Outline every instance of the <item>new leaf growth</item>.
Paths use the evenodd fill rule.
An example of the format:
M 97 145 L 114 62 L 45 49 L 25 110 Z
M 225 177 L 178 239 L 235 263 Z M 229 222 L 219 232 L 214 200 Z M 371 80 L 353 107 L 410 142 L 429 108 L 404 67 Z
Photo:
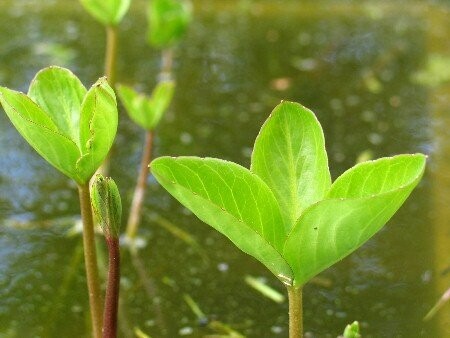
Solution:
M 358 321 L 354 321 L 352 324 L 348 324 L 345 329 L 343 334 L 343 338 L 361 338 L 360 330 Z
M 106 26 L 113 26 L 118 25 L 128 10 L 131 2 L 131 0 L 79 0 L 88 13 L 90 13 L 95 19 L 101 23 Z
M 178 42 L 180 38 L 184 35 L 191 20 L 191 15 L 192 11 L 190 2 L 186 0 L 150 0 L 148 10 L 149 23 L 148 38 L 150 45 L 156 48 L 164 49 L 172 46 Z
M 106 238 L 118 238 L 120 230 L 122 209 L 120 194 L 114 180 L 108 177 L 104 177 L 101 175 L 97 175 L 92 183 L 91 194 L 91 203 L 96 217 L 102 228 Z
M 250 170 L 234 163 L 212 158 L 184 157 L 161 157 L 151 162 L 151 169 L 156 179 L 177 199 L 203 221 L 225 235 L 239 248 L 259 260 L 284 283 L 295 288 L 300 288 L 313 277 L 351 253 L 373 236 L 396 212 L 419 182 L 424 172 L 426 158 L 423 154 L 402 155 L 361 163 L 343 173 L 332 185 L 322 129 L 313 112 L 296 103 L 284 102 L 276 107 L 262 128 L 255 142 Z
M 118 95 L 128 114 L 133 121 L 145 130 L 154 130 L 169 106 L 173 96 L 175 85 L 173 81 L 163 81 L 158 84 L 153 91 L 151 96 L 149 97 L 143 94 L 139 93 L 129 86 L 121 85 L 117 86 Z
M 40 70 L 32 81 L 27 95 L 4 87 L 0 87 L 0 101 L 8 117 L 19 132 L 39 154 L 57 169 L 80 184 L 85 184 L 99 167 L 107 155 L 113 143 L 117 129 L 118 119 L 116 98 L 114 92 L 104 77 L 99 79 L 88 91 L 73 73 L 66 69 L 53 66 Z

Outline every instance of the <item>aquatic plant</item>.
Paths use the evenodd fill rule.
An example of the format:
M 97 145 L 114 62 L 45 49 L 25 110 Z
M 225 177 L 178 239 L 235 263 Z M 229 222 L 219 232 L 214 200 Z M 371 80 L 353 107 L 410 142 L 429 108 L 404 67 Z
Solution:
M 329 170 L 323 131 L 315 116 L 311 111 L 296 103 L 283 102 L 274 109 L 262 128 L 254 144 L 250 170 L 235 163 L 213 158 L 183 157 L 161 157 L 153 161 L 150 166 L 154 176 L 165 189 L 200 219 L 226 236 L 240 249 L 260 261 L 287 287 L 289 302 L 289 337 L 294 338 L 301 337 L 303 332 L 302 313 L 302 287 L 313 277 L 354 251 L 381 229 L 400 207 L 421 179 L 425 166 L 425 156 L 421 154 L 401 155 L 361 163 L 346 171 L 332 183 Z
M 161 50 L 161 66 L 158 78 L 158 83 L 150 97 L 141 94 L 126 86 L 118 86 L 118 92 L 121 100 L 132 120 L 146 131 L 139 173 L 133 197 L 126 229 L 126 237 L 133 245 L 137 232 L 141 217 L 143 203 L 147 185 L 148 165 L 151 159 L 154 134 L 154 130 L 170 104 L 174 93 L 175 82 L 172 75 L 173 55 L 173 49 L 185 33 L 191 18 L 191 3 L 186 0 L 153 0 L 148 2 L 148 43 L 154 48 Z
M 130 6 L 131 0 L 79 0 L 87 12 L 105 27 L 107 37 L 106 41 L 105 64 L 105 74 L 112 87 L 114 87 L 116 82 L 116 64 L 117 54 L 118 36 L 117 27 L 127 12 Z
M 92 183 L 91 196 L 92 208 L 96 217 L 102 228 L 104 234 L 108 249 L 109 262 L 108 267 L 108 273 L 103 320 L 103 328 L 102 330 L 103 338 L 113 338 L 117 337 L 117 322 L 119 295 L 120 277 L 120 255 L 119 234 L 121 222 L 122 208 L 120 194 L 114 180 L 108 177 L 106 178 L 100 175 L 96 175 Z
M 192 18 L 191 2 L 184 0 L 153 0 L 149 1 L 148 12 L 149 21 L 148 32 L 148 40 L 151 46 L 160 49 L 165 49 L 176 44 L 185 33 Z
M 345 329 L 342 337 L 345 338 L 361 338 L 359 323 L 358 321 L 354 321 L 353 323 L 347 325 Z
M 105 78 L 100 78 L 88 91 L 83 85 L 79 79 L 67 69 L 56 67 L 50 67 L 39 71 L 31 83 L 27 95 L 4 87 L 0 87 L 0 101 L 8 117 L 19 132 L 32 147 L 46 160 L 57 169 L 77 183 L 79 193 L 83 226 L 83 238 L 86 274 L 88 287 L 93 333 L 96 338 L 101 337 L 102 319 L 102 309 L 92 214 L 89 192 L 89 181 L 109 152 L 116 134 L 118 120 L 115 94 Z
M 131 240 L 135 238 L 141 217 L 141 212 L 147 184 L 148 170 L 148 163 L 150 162 L 152 154 L 153 132 L 171 102 L 174 90 L 174 81 L 163 81 L 158 84 L 153 91 L 151 97 L 146 96 L 137 92 L 130 87 L 122 85 L 118 85 L 118 95 L 127 112 L 133 121 L 146 131 L 143 153 L 141 161 L 138 179 L 133 197 L 126 229 L 127 238 Z

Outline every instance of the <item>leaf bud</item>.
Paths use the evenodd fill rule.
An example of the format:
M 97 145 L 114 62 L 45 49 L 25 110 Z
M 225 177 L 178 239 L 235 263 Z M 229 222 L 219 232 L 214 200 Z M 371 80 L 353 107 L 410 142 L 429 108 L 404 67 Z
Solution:
M 91 199 L 92 207 L 97 219 L 101 226 L 106 238 L 118 238 L 121 223 L 122 207 L 120 195 L 116 184 L 113 179 L 106 177 L 106 178 L 101 175 L 96 175 L 93 181 L 91 189 Z

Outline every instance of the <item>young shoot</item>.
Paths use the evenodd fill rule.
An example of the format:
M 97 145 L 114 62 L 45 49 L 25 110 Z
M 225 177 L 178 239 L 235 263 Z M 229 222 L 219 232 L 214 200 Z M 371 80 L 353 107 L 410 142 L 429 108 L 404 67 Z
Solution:
M 117 27 L 127 12 L 130 6 L 131 0 L 79 0 L 87 12 L 104 26 L 106 31 L 106 41 L 105 64 L 105 73 L 112 87 L 114 87 L 116 82 L 116 68 L 117 52 L 118 38 Z
M 116 100 L 115 95 L 105 78 L 100 78 L 88 91 L 77 77 L 67 69 L 56 67 L 49 67 L 38 72 L 31 84 L 27 95 L 4 87 L 0 87 L 0 101 L 6 113 L 13 124 L 26 141 L 46 160 L 58 170 L 76 182 L 78 186 L 83 224 L 83 237 L 86 273 L 89 295 L 93 334 L 95 338 L 101 337 L 102 319 L 102 309 L 91 206 L 89 192 L 89 180 L 101 164 L 107 155 L 116 135 L 118 121 Z
M 120 257 L 119 232 L 121 223 L 122 207 L 120 195 L 117 187 L 114 181 L 110 178 L 105 178 L 101 175 L 97 175 L 93 181 L 91 192 L 92 209 L 93 209 L 97 219 L 101 226 L 104 234 L 108 249 L 109 262 L 108 267 L 108 274 L 103 319 L 103 327 L 102 332 L 103 338 L 117 338 L 117 323 L 120 279 Z
M 138 178 L 131 205 L 126 231 L 126 239 L 133 245 L 136 238 L 138 227 L 140 223 L 144 199 L 147 185 L 148 169 L 148 164 L 151 159 L 154 134 L 154 130 L 169 106 L 173 96 L 174 88 L 174 82 L 170 81 L 165 81 L 159 83 L 155 88 L 151 96 L 149 97 L 139 93 L 130 87 L 122 85 L 118 85 L 118 95 L 128 114 L 133 121 L 145 130 L 145 140 Z
M 302 287 L 317 274 L 344 258 L 363 244 L 382 228 L 400 207 L 421 179 L 425 166 L 426 157 L 422 154 L 400 155 L 361 163 L 348 170 L 332 183 L 322 128 L 312 112 L 299 104 L 290 102 L 282 102 L 274 110 L 263 126 L 255 142 L 250 170 L 232 162 L 211 158 L 185 157 L 161 157 L 151 162 L 151 171 L 160 184 L 179 201 L 199 218 L 226 236 L 241 250 L 257 259 L 269 269 L 288 288 L 290 320 L 289 326 L 290 338 L 302 338 Z

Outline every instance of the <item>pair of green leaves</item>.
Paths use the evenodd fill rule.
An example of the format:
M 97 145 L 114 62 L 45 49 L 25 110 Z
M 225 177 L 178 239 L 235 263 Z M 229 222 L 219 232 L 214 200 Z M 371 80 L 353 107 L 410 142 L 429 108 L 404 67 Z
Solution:
M 153 91 L 151 97 L 146 96 L 137 92 L 132 88 L 124 85 L 120 85 L 117 87 L 118 95 L 126 110 L 133 121 L 146 130 L 154 130 L 169 106 L 173 96 L 175 86 L 173 81 L 163 81 L 158 84 Z
M 67 69 L 56 67 L 50 67 L 39 71 L 31 83 L 28 95 L 0 86 L 0 101 L 6 113 L 17 130 L 40 155 L 60 171 L 80 184 L 86 184 L 106 157 L 115 137 L 118 121 L 117 107 L 115 95 L 105 78 L 100 78 L 88 91 L 77 77 Z
M 163 187 L 198 217 L 229 238 L 238 248 L 259 260 L 283 282 L 299 288 L 317 274 L 342 259 L 360 246 L 379 230 L 391 218 L 421 179 L 425 166 L 425 156 L 420 154 L 395 156 L 359 164 L 345 172 L 332 185 L 328 165 L 322 128 L 312 112 L 296 103 L 284 102 L 276 107 L 262 128 L 255 142 L 250 170 L 234 163 L 212 158 L 181 157 L 177 158 L 161 157 L 151 163 L 151 171 Z
M 156 48 L 167 48 L 178 42 L 178 41 L 184 34 L 191 20 L 192 14 L 190 1 L 185 0 L 151 0 L 148 9 L 149 24 L 148 33 L 149 44 Z
M 128 10 L 130 6 L 131 0 L 80 0 L 81 3 L 88 13 L 89 13 L 97 20 L 106 26 L 114 26 L 118 25 Z

